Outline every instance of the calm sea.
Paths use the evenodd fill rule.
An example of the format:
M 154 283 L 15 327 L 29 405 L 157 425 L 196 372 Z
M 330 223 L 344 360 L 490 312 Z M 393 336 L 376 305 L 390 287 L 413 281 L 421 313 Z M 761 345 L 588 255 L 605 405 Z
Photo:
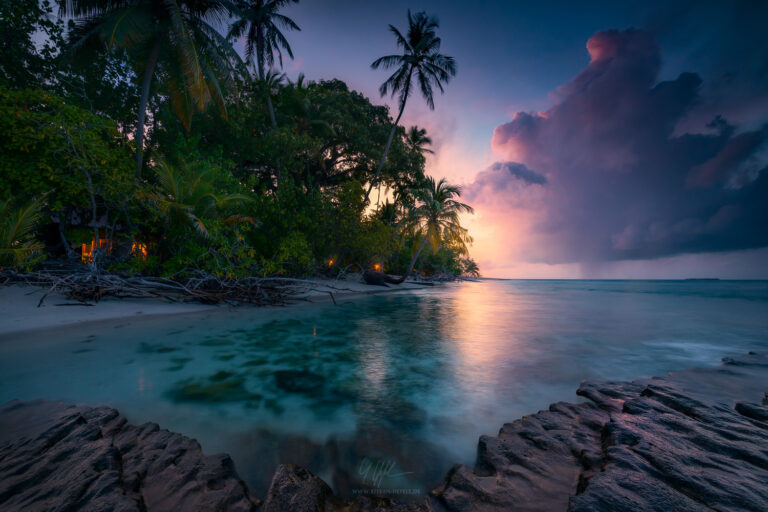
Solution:
M 768 281 L 500 281 L 489 280 L 445 285 L 425 290 L 342 300 L 338 304 L 262 310 L 224 309 L 202 314 L 125 320 L 0 338 L 0 400 L 44 398 L 117 407 L 133 424 L 148 421 L 198 439 L 207 453 L 231 453 L 240 475 L 262 496 L 278 463 L 304 464 L 345 496 L 374 487 L 385 493 L 424 493 L 435 487 L 453 462 L 472 463 L 479 434 L 495 434 L 502 424 L 561 400 L 576 401 L 575 391 L 582 379 L 627 379 L 655 375 L 695 365 L 717 365 L 723 355 L 768 350 Z

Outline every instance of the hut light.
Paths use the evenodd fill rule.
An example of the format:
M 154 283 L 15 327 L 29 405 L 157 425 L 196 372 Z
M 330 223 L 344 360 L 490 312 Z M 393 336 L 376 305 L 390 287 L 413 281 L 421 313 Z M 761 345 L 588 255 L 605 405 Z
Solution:
M 333 258 L 332 260 L 331 258 L 329 261 L 329 267 L 332 266 L 333 266 L 334 262 Z
M 93 261 L 93 254 L 96 248 L 97 247 L 108 254 L 112 252 L 112 246 L 110 240 L 106 238 L 98 238 L 98 243 L 94 237 L 90 244 L 83 243 L 81 247 L 81 261 L 84 263 L 89 263 Z
M 148 254 L 147 248 L 146 244 L 134 242 L 132 245 L 131 252 L 134 256 L 142 260 L 142 261 L 146 261 Z

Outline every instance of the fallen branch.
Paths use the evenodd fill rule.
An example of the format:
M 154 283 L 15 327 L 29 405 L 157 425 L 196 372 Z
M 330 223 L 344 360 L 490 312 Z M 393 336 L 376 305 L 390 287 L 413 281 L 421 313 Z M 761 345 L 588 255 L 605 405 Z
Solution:
M 85 268 L 78 270 L 68 268 L 61 270 L 43 270 L 31 273 L 19 273 L 8 270 L 0 271 L 0 279 L 4 279 L 4 284 L 18 283 L 39 286 L 47 289 L 38 306 L 52 293 L 57 293 L 82 303 L 97 302 L 105 297 L 138 299 L 147 298 L 164 300 L 170 302 L 186 302 L 193 301 L 208 304 L 231 304 L 278 305 L 287 303 L 312 290 L 322 288 L 333 297 L 332 291 L 341 291 L 346 289 L 311 280 L 277 277 L 250 277 L 238 279 L 220 277 L 204 274 L 189 278 L 133 277 L 90 272 Z

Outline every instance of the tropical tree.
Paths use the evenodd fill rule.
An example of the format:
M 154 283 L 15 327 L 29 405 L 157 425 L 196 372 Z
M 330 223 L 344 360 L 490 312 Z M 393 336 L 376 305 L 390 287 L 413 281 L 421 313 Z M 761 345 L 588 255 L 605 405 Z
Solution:
M 237 73 L 239 58 L 232 47 L 213 26 L 224 22 L 231 12 L 230 3 L 224 0 L 59 0 L 61 14 L 75 18 L 76 24 L 70 35 L 73 49 L 77 50 L 99 39 L 110 48 L 118 47 L 126 50 L 133 65 L 140 92 L 135 138 L 137 149 L 137 163 L 140 170 L 143 159 L 143 146 L 147 108 L 154 80 L 159 79 L 164 86 L 166 95 L 185 127 L 189 127 L 193 110 L 204 110 L 212 100 L 226 114 L 223 89 Z
M 276 57 L 281 69 L 283 64 L 282 49 L 293 59 L 293 54 L 289 43 L 280 29 L 287 29 L 300 31 L 300 27 L 290 18 L 278 12 L 284 7 L 292 3 L 298 3 L 298 0 L 239 0 L 237 4 L 239 18 L 234 21 L 229 30 L 228 38 L 235 39 L 245 36 L 246 59 L 250 64 L 255 65 L 259 80 L 265 81 L 267 74 L 266 68 L 274 67 Z M 269 86 L 267 92 L 267 100 L 272 126 L 276 127 L 276 120 Z
M 480 272 L 479 267 L 475 261 L 471 258 L 460 259 L 460 263 L 462 268 L 462 274 L 475 278 L 480 278 Z
M 414 125 L 410 127 L 406 134 L 406 143 L 412 151 L 422 154 L 429 153 L 433 155 L 434 151 L 426 147 L 432 144 L 432 139 L 426 135 L 426 129 L 421 129 Z
M 424 11 L 412 15 L 409 9 L 407 38 L 395 27 L 389 24 L 389 29 L 395 36 L 398 47 L 402 49 L 402 54 L 388 55 L 377 59 L 370 65 L 374 69 L 381 67 L 385 69 L 396 68 L 394 72 L 380 87 L 379 92 L 384 97 L 389 91 L 392 97 L 399 93 L 399 111 L 388 137 L 382 156 L 375 174 L 369 185 L 365 197 L 366 201 L 377 182 L 387 158 L 392 141 L 409 96 L 414 78 L 429 108 L 434 109 L 433 87 L 437 87 L 442 94 L 444 90 L 443 83 L 447 83 L 456 73 L 456 64 L 454 58 L 440 53 L 441 38 L 436 35 L 436 30 L 440 25 L 435 17 L 428 16 Z
M 226 215 L 227 207 L 237 204 L 250 201 L 250 197 L 240 194 L 217 193 L 215 185 L 209 170 L 204 167 L 195 168 L 186 166 L 180 169 L 162 160 L 158 160 L 156 167 L 157 182 L 159 186 L 157 192 L 150 195 L 150 199 L 156 204 L 159 211 L 165 218 L 169 229 L 179 229 L 184 232 L 186 227 L 192 227 L 202 238 L 207 238 L 209 234 L 205 218 L 221 218 L 224 224 L 233 224 L 243 222 L 256 223 L 252 218 L 238 214 Z
M 44 246 L 34 238 L 33 230 L 40 220 L 43 202 L 39 199 L 35 199 L 20 207 L 15 208 L 11 197 L 4 201 L 0 201 L 0 265 L 23 266 L 29 261 L 30 256 L 42 250 Z
M 50 0 L 16 2 L 4 0 L 0 2 L 0 84 L 11 87 L 27 87 L 31 84 L 49 84 L 56 72 L 54 56 L 57 52 L 57 45 L 61 45 L 62 23 L 53 20 Z
M 435 254 L 442 244 L 449 244 L 460 249 L 465 255 L 468 251 L 466 245 L 473 242 L 466 229 L 461 226 L 459 218 L 460 212 L 473 213 L 473 207 L 456 200 L 461 194 L 461 187 L 449 184 L 444 177 L 437 182 L 429 175 L 421 187 L 414 191 L 416 201 L 408 213 L 404 225 L 406 232 L 411 233 L 421 240 L 411 259 L 407 270 L 399 280 L 400 283 L 410 274 L 425 245 L 428 241 Z

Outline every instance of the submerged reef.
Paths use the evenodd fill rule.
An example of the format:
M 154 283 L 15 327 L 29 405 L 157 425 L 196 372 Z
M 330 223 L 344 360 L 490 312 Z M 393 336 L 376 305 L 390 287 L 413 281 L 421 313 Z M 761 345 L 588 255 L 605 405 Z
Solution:
M 4 510 L 74 510 L 164 511 L 168 510 L 357 511 L 635 511 L 766 510 L 768 494 L 768 357 L 752 353 L 742 357 L 724 359 L 721 367 L 693 369 L 656 378 L 624 382 L 582 383 L 576 393 L 587 400 L 578 404 L 559 402 L 544 410 L 504 425 L 497 436 L 480 436 L 475 467 L 455 465 L 437 488 L 420 500 L 405 502 L 386 496 L 388 489 L 361 489 L 351 502 L 336 497 L 329 485 L 303 467 L 287 464 L 278 467 L 263 502 L 250 494 L 227 455 L 204 456 L 198 442 L 150 424 L 132 426 L 113 408 L 66 405 L 44 401 L 26 402 L 12 401 L 0 407 L 0 507 Z M 202 382 L 188 382 L 178 390 L 179 399 L 204 400 L 226 388 L 238 390 L 238 376 L 222 372 Z M 312 379 L 305 375 L 283 375 L 285 385 L 304 391 Z

